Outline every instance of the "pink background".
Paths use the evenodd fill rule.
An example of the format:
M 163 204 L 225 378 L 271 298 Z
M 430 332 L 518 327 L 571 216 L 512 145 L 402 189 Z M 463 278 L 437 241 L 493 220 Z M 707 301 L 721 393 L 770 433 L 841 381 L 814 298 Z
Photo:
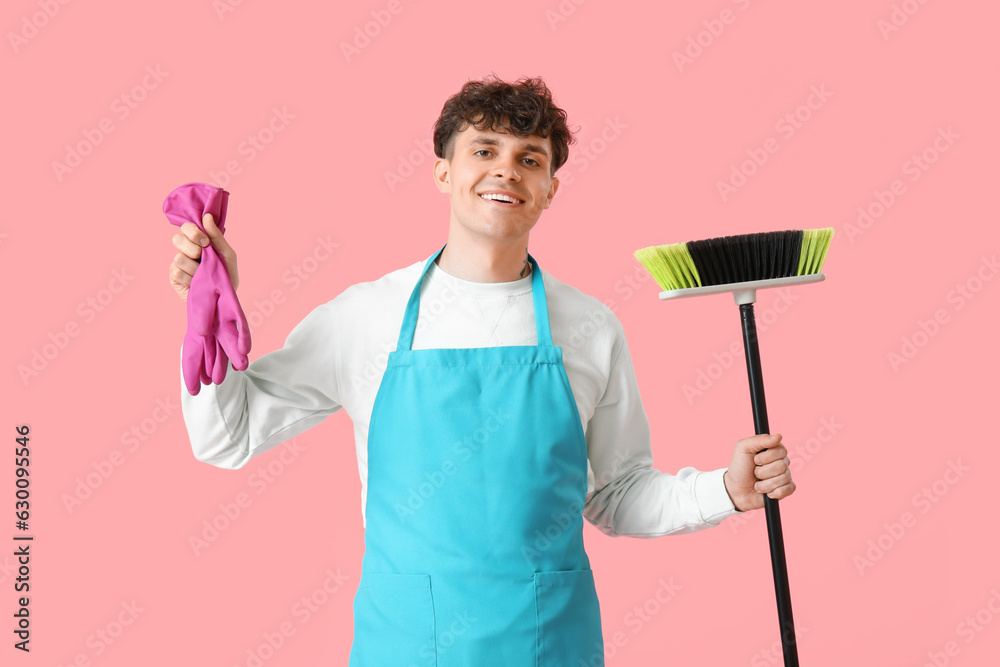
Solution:
M 431 184 L 429 156 L 419 153 L 445 100 L 470 77 L 542 75 L 578 132 L 557 198 L 531 235 L 531 253 L 556 277 L 607 302 L 624 324 L 652 430 L 657 468 L 727 466 L 736 440 L 753 432 L 742 352 L 726 357 L 740 335 L 738 311 L 728 295 L 664 303 L 631 254 L 641 246 L 757 231 L 836 226 L 823 283 L 761 294 L 757 307 L 771 428 L 784 434 L 799 491 L 781 505 L 802 665 L 993 665 L 1000 650 L 1000 586 L 993 519 L 996 497 L 997 313 L 995 189 L 999 148 L 995 3 L 733 1 L 661 6 L 643 2 L 409 2 L 321 3 L 207 0 L 160 3 L 10 1 L 4 8 L 5 209 L 0 221 L 0 264 L 5 290 L 3 417 L 7 448 L 0 490 L 3 664 L 249 666 L 262 647 L 265 666 L 346 665 L 363 542 L 351 420 L 342 412 L 295 440 L 302 451 L 285 466 L 277 449 L 232 472 L 195 461 L 179 407 L 179 354 L 186 312 L 166 281 L 175 230 L 160 212 L 165 194 L 186 181 L 215 182 L 231 191 L 227 237 L 239 253 L 241 303 L 254 318 L 252 359 L 279 347 L 296 322 L 347 287 L 428 257 L 447 237 L 448 202 Z M 610 539 L 585 526 L 601 602 L 609 665 L 778 665 L 777 624 L 763 511 L 699 534 L 654 540 Z M 31 425 L 32 522 L 31 654 L 13 650 L 13 426 Z M 252 502 L 201 552 L 188 543 L 241 494 Z M 320 236 L 339 246 L 326 261 L 313 261 Z M 56 173 L 71 147 L 86 154 L 69 172 Z M 681 587 L 667 603 L 655 602 L 661 580 Z M 746 178 L 724 198 L 718 186 L 737 170 Z M 36 352 L 49 354 L 37 373 L 21 378 Z M 268 136 L 275 107 L 293 117 Z M 323 592 L 328 570 L 344 578 L 339 590 Z M 362 47 L 348 58 L 340 46 L 357 38 Z M 245 151 L 249 136 L 262 136 L 261 151 Z M 282 626 L 295 632 L 267 649 Z M 305 616 L 302 597 L 321 601 Z M 876 214 L 859 226 L 859 206 Z

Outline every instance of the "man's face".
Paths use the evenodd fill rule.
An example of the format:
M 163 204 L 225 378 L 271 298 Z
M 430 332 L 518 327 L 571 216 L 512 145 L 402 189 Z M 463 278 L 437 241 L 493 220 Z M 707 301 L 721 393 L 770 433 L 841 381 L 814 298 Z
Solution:
M 470 233 L 492 237 L 498 240 L 515 241 L 531 230 L 544 209 L 548 208 L 559 184 L 558 179 L 550 176 L 550 166 L 552 155 L 550 139 L 533 135 L 521 137 L 504 132 L 482 131 L 471 125 L 454 137 L 454 153 L 451 160 L 438 158 L 434 166 L 435 182 L 440 191 L 450 196 L 452 223 L 458 223 Z M 513 203 L 487 198 L 482 195 L 496 192 L 507 193 L 519 201 Z

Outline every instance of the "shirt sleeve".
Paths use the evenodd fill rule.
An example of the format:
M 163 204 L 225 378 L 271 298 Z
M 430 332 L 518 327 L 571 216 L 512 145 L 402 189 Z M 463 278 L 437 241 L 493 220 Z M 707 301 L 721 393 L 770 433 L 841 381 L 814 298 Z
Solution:
M 337 344 L 331 309 L 333 301 L 313 309 L 291 332 L 282 348 L 266 354 L 251 362 L 245 371 L 236 371 L 229 362 L 224 381 L 220 384 L 202 385 L 198 395 L 192 396 L 187 391 L 181 370 L 181 407 L 194 455 L 197 460 L 222 468 L 239 469 L 251 459 L 319 424 L 328 416 L 342 409 L 334 360 Z
M 723 478 L 726 468 L 704 472 L 691 467 L 683 467 L 674 475 L 653 468 L 649 423 L 643 407 L 627 343 L 622 331 L 616 342 L 617 352 L 611 368 L 607 386 L 586 429 L 588 455 L 594 477 L 594 488 L 585 501 L 584 516 L 602 532 L 613 537 L 653 538 L 665 535 L 688 533 L 719 525 L 728 516 L 738 513 L 725 489 Z

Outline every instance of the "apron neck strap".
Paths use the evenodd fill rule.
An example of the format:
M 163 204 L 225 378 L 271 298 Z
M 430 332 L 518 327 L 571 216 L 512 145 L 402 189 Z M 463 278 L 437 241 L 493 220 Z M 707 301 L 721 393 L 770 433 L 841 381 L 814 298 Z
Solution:
M 541 272 L 534 258 L 528 253 L 528 258 L 532 265 L 532 292 L 538 347 L 552 347 L 552 342 L 546 296 Z M 420 276 L 409 298 L 406 309 L 396 350 L 411 350 L 414 335 L 419 314 L 419 302 L 421 289 L 425 276 L 431 265 L 445 248 L 447 243 L 427 260 Z

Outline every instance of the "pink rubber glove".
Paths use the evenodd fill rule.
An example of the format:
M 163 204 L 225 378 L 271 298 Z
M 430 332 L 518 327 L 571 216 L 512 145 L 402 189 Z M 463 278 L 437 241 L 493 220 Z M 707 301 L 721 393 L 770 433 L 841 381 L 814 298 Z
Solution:
M 235 370 L 245 370 L 249 365 L 248 354 L 251 348 L 251 339 L 248 322 L 232 286 L 224 260 L 211 244 L 202 249 L 200 263 L 192 279 L 187 300 L 188 324 L 182 351 L 182 368 L 187 389 L 191 395 L 198 395 L 201 384 L 221 383 L 225 376 L 230 359 Z M 163 210 L 171 223 L 179 227 L 186 222 L 193 222 L 204 232 L 201 221 L 204 214 L 211 213 L 220 231 L 225 232 L 225 221 L 229 192 L 208 184 L 195 182 L 180 186 L 172 191 L 164 201 Z
M 199 377 L 201 384 L 218 384 L 224 381 L 228 362 L 231 358 L 234 370 L 245 370 L 248 366 L 247 354 L 251 347 L 249 327 L 230 281 L 225 263 L 210 245 L 202 249 L 201 262 L 192 279 L 187 302 L 188 324 L 182 357 L 186 385 L 193 396 L 200 390 Z

